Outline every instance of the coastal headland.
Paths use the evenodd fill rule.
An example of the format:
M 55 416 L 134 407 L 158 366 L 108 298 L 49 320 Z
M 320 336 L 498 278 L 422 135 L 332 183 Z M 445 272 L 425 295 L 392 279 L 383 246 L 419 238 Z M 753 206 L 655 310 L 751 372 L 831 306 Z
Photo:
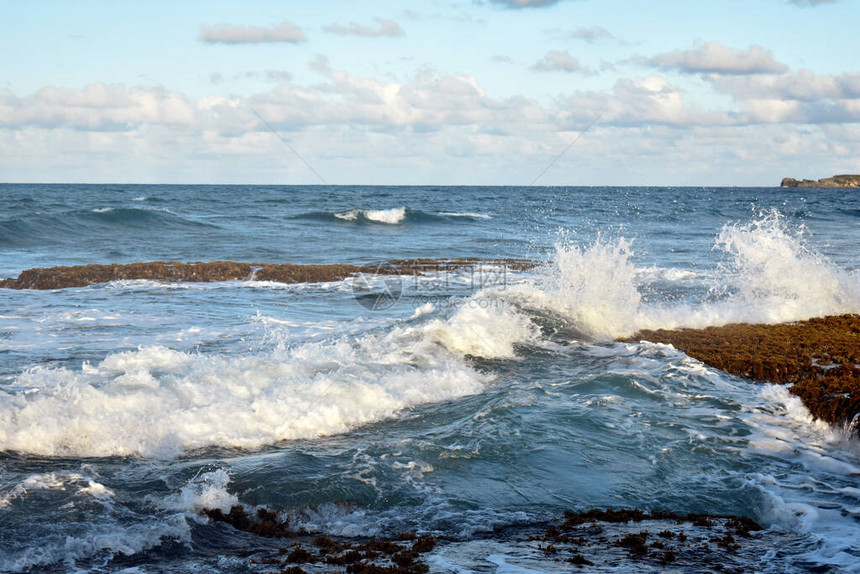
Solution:
M 860 175 L 842 174 L 816 180 L 805 179 L 799 180 L 788 177 L 782 179 L 780 187 L 805 187 L 828 188 L 839 188 L 860 187 Z

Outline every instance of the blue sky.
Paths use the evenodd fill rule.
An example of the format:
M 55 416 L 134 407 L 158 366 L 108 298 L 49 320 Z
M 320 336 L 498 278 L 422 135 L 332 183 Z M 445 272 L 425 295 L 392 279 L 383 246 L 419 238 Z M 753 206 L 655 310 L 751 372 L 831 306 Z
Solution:
M 782 176 L 817 177 L 860 171 L 860 67 L 854 23 L 860 20 L 857 0 L 808 1 L 768 0 L 745 1 L 477 0 L 405 4 L 401 2 L 175 1 L 126 2 L 5 0 L 0 6 L 0 181 L 320 184 L 320 179 L 259 119 L 260 115 L 330 184 L 529 184 L 597 117 L 597 121 L 537 182 L 546 185 L 776 185 Z

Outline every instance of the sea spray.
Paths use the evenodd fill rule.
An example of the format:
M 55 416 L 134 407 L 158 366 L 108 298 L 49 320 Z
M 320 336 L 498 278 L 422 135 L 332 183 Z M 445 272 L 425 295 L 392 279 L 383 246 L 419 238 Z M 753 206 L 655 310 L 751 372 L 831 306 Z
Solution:
M 581 247 L 564 240 L 556 243 L 551 277 L 547 284 L 548 293 L 557 309 L 572 320 L 579 329 L 591 336 L 605 335 L 616 337 L 631 333 L 634 328 L 633 321 L 641 299 L 636 284 L 636 270 L 631 260 L 633 243 L 622 238 L 611 240 L 599 236 L 590 246 Z
M 586 338 L 607 337 L 621 337 L 632 333 L 635 329 L 634 321 L 641 299 L 636 280 L 637 271 L 631 260 L 633 243 L 622 238 L 611 239 L 600 236 L 590 245 L 581 246 L 574 243 L 566 236 L 556 241 L 550 264 L 540 272 L 532 283 L 510 287 L 505 296 L 520 306 L 533 309 L 539 314 L 552 315 L 561 318 Z
M 518 312 L 503 300 L 491 296 L 489 292 L 478 294 L 466 302 L 453 317 L 446 321 L 435 320 L 426 327 L 428 333 L 453 353 L 489 358 L 511 358 L 515 356 L 515 344 L 528 342 L 534 340 L 539 336 L 538 329 L 527 316 Z
M 719 326 L 734 322 L 765 323 L 770 324 L 827 315 L 860 312 L 860 274 L 846 272 L 807 244 L 803 227 L 792 229 L 775 210 L 747 222 L 725 224 L 715 238 L 713 250 L 724 255 L 722 260 L 713 272 L 656 272 L 654 268 L 637 268 L 632 261 L 634 254 L 632 241 L 622 238 L 610 239 L 600 235 L 590 244 L 576 245 L 566 233 L 555 244 L 549 264 L 538 273 L 534 281 L 509 288 L 503 296 L 520 306 L 532 309 L 539 314 L 558 316 L 587 338 L 624 337 L 643 329 Z M 670 302 L 653 293 L 647 302 L 642 297 L 643 281 L 656 278 L 664 284 L 668 296 L 678 283 L 700 285 L 700 291 L 709 295 L 704 299 Z
M 719 269 L 731 298 L 751 315 L 746 321 L 770 323 L 798 320 L 812 317 L 860 311 L 860 282 L 810 247 L 806 239 L 806 229 L 802 226 L 792 229 L 774 208 L 758 218 L 746 223 L 734 223 L 725 225 L 717 236 L 714 247 L 728 255 L 728 261 L 721 264 Z
M 253 519 L 258 505 L 282 510 L 294 527 L 327 536 L 388 536 L 419 530 L 441 537 L 430 567 L 479 571 L 492 561 L 512 569 L 552 569 L 561 555 L 542 552 L 528 530 L 569 510 L 607 507 L 739 514 L 755 519 L 768 530 L 737 542 L 752 553 L 723 549 L 718 541 L 689 539 L 684 551 L 700 557 L 706 544 L 714 565 L 772 573 L 858 570 L 857 442 L 819 427 L 782 388 L 756 385 L 704 366 L 668 346 L 610 342 L 610 331 L 635 329 L 647 319 L 661 326 L 749 320 L 817 296 L 785 288 L 742 289 L 763 267 L 734 273 L 739 241 L 712 249 L 721 230 L 752 238 L 750 207 L 779 209 L 786 234 L 833 264 L 823 270 L 847 279 L 848 294 L 857 268 L 855 190 L 579 188 L 192 186 L 5 186 L 0 242 L 25 246 L 0 253 L 8 277 L 31 267 L 147 260 L 354 263 L 412 257 L 546 257 L 546 268 L 503 274 L 506 289 L 476 293 L 467 273 L 428 275 L 406 282 L 399 303 L 381 314 L 357 305 L 349 282 L 291 285 L 254 281 L 198 284 L 117 283 L 62 290 L 4 292 L 0 305 L 0 449 L 28 437 L 40 448 L 56 445 L 57 457 L 5 451 L 0 473 L 1 571 L 269 571 L 283 541 L 264 539 L 208 520 L 199 510 L 241 504 Z M 577 232 L 566 242 L 584 255 L 595 253 L 596 230 L 625 229 L 601 242 L 617 248 L 619 234 L 636 242 L 608 270 L 596 265 L 575 276 L 594 283 L 565 290 L 553 245 L 560 224 Z M 562 293 L 597 293 L 596 301 L 612 299 L 599 282 L 635 264 L 632 314 L 620 323 L 592 318 Z M 142 224 L 114 220 L 133 197 L 143 197 L 207 228 L 168 219 Z M 681 552 L 676 563 L 656 565 L 658 531 L 649 527 L 648 559 L 630 558 L 605 566 L 623 570 L 692 571 Z M 402 224 L 340 220 L 334 212 L 409 206 Z M 576 551 L 603 565 L 627 551 L 614 544 L 604 551 L 592 545 Z M 85 458 L 73 452 L 119 451 L 137 447 L 144 457 Z M 492 214 L 480 220 L 443 214 Z M 604 534 L 620 539 L 621 532 L 611 525 Z M 762 241 L 749 249 L 765 251 L 773 247 Z M 548 213 L 548 195 L 560 196 Z
M 658 303 L 642 307 L 637 314 L 636 325 L 639 329 L 675 328 L 699 328 L 736 323 L 754 323 L 773 324 L 829 315 L 860 312 L 860 274 L 843 270 L 808 244 L 806 229 L 802 226 L 792 227 L 774 208 L 745 223 L 736 222 L 725 224 L 715 238 L 713 250 L 724 257 L 709 280 L 709 299 L 701 302 L 670 305 Z

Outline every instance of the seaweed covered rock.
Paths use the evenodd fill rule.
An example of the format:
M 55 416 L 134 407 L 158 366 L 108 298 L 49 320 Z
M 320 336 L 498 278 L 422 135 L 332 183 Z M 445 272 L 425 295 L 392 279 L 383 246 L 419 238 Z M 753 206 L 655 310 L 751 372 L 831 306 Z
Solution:
M 205 282 L 247 280 L 270 281 L 291 284 L 297 283 L 337 281 L 346 279 L 360 273 L 388 275 L 415 275 L 461 268 L 472 268 L 482 265 L 501 266 L 514 270 L 521 270 L 534 267 L 535 263 L 527 260 L 513 259 L 454 258 L 450 259 L 419 259 L 397 260 L 375 265 L 332 264 L 314 265 L 233 262 L 229 261 L 199 262 L 158 261 L 123 264 L 95 264 L 75 266 L 62 266 L 29 269 L 21 272 L 17 278 L 0 279 L 0 288 L 44 290 L 86 286 L 120 280 L 153 280 L 173 282 Z

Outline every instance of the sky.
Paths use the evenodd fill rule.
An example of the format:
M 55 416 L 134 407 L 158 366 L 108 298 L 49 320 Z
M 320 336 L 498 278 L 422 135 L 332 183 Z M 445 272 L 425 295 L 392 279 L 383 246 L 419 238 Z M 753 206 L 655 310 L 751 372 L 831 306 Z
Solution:
M 526 185 L 612 185 L 777 186 L 783 177 L 814 178 L 860 171 L 860 55 L 856 24 L 860 19 L 860 0 L 649 0 L 429 0 L 422 2 L 371 1 L 203 0 L 128 2 L 97 0 L 0 0 L 0 182 L 265 184 Z

